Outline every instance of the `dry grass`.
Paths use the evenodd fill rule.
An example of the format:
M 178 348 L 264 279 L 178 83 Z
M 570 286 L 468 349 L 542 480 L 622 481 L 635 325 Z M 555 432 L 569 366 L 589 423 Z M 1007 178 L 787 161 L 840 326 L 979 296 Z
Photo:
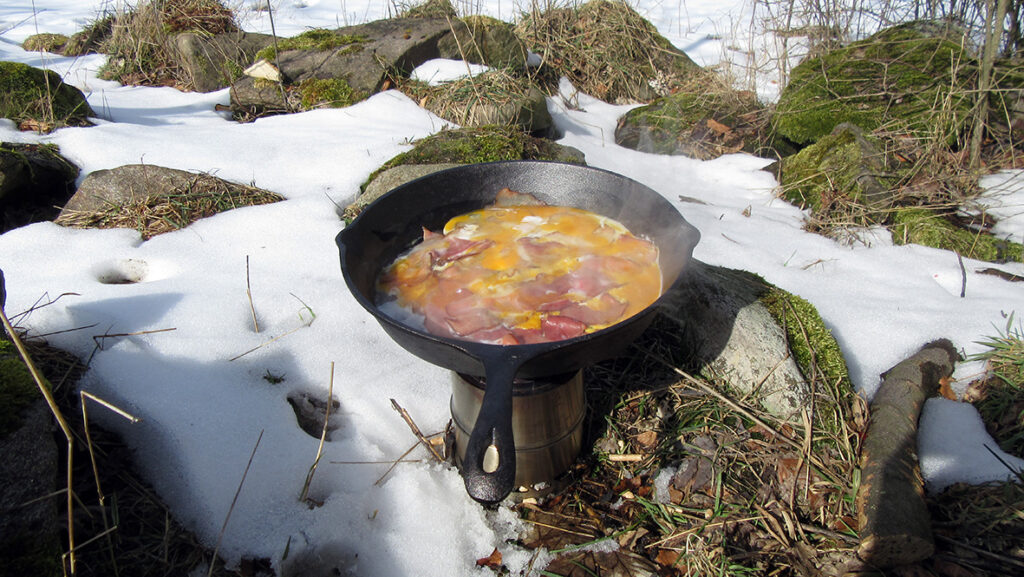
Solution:
M 636 344 L 630 356 L 591 367 L 585 376 L 590 404 L 589 438 L 595 443 L 593 453 L 580 461 L 565 481 L 566 487 L 545 502 L 518 506 L 534 530 L 524 544 L 561 552 L 547 569 L 548 575 L 589 575 L 626 567 L 646 567 L 665 575 L 838 575 L 852 563 L 857 542 L 853 505 L 857 484 L 858 438 L 864 426 L 863 407 L 845 383 L 822 387 L 820 394 L 831 396 L 842 412 L 837 419 L 806 417 L 802 423 L 782 423 L 738 397 L 678 372 L 687 363 L 675 321 L 660 317 Z M 610 539 L 619 547 L 613 551 L 578 550 L 578 546 Z
M 622 1 L 595 0 L 577 7 L 550 7 L 543 9 L 536 5 L 517 26 L 517 33 L 531 49 L 542 57 L 544 74 L 539 77 L 552 92 L 556 90 L 559 78 L 565 76 L 581 91 L 611 103 L 645 102 L 671 91 L 675 85 L 700 72 L 695 64 L 682 64 L 689 60 L 663 38 L 651 24 Z
M 183 228 L 199 219 L 239 207 L 261 205 L 285 200 L 281 195 L 253 187 L 233 184 L 205 174 L 199 174 L 185 187 L 161 195 L 112 206 L 96 211 L 68 211 L 54 221 L 60 225 L 79 228 L 129 228 L 139 231 L 144 239 Z
M 131 10 L 114 18 L 109 35 L 101 42 L 100 51 L 109 55 L 110 59 L 101 72 L 102 77 L 127 84 L 189 86 L 190 80 L 176 64 L 173 55 L 173 42 L 175 34 L 188 31 L 204 34 L 216 34 L 237 30 L 233 13 L 218 0 L 151 0 L 140 4 Z
M 425 83 L 405 79 L 398 82 L 399 89 L 422 106 L 444 119 L 465 127 L 478 126 L 495 123 L 495 119 L 488 117 L 482 113 L 482 107 L 501 109 L 524 104 L 533 84 L 528 78 L 517 76 L 503 70 L 491 70 L 475 76 L 469 76 L 450 82 L 446 82 L 436 86 L 430 86 Z M 512 120 L 517 116 L 513 113 Z

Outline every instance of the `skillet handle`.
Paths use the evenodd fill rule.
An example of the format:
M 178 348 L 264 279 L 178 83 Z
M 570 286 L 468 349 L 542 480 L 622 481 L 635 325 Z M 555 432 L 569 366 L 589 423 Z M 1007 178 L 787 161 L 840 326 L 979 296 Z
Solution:
M 469 439 L 462 465 L 462 473 L 468 494 L 475 500 L 486 505 L 492 505 L 501 501 L 513 490 L 516 473 L 516 457 L 512 426 L 512 401 L 513 381 L 521 363 L 514 359 L 503 359 L 503 362 L 486 362 L 486 384 L 482 404 Z

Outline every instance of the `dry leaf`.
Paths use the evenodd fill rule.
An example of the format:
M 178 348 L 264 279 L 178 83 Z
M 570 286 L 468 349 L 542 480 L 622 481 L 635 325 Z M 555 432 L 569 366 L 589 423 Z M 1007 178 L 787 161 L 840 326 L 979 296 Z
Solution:
M 496 547 L 493 552 L 487 557 L 481 558 L 476 561 L 476 565 L 481 567 L 485 566 L 496 570 L 501 568 L 502 564 L 502 554 Z
M 713 119 L 708 118 L 706 122 L 708 127 L 713 131 L 719 135 L 724 135 L 731 132 L 731 128 Z
M 947 399 L 955 401 L 959 400 L 956 394 L 951 387 L 952 380 L 949 376 L 940 378 L 939 383 L 939 392 L 941 396 Z
M 657 445 L 658 440 L 656 431 L 645 431 L 635 436 L 634 441 L 642 448 L 649 451 L 654 449 Z
M 660 549 L 655 560 L 660 565 L 667 567 L 675 567 L 682 564 L 681 558 L 683 554 L 679 551 L 668 549 Z

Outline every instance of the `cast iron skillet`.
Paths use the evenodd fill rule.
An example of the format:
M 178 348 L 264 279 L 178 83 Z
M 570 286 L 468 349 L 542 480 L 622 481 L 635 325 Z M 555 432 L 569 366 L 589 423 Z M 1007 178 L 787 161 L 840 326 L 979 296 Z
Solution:
M 504 187 L 532 194 L 550 204 L 577 207 L 617 219 L 637 235 L 648 238 L 658 245 L 665 292 L 679 281 L 700 235 L 663 196 L 647 187 L 615 173 L 578 165 L 533 161 L 512 161 L 468 165 L 437 172 L 397 187 L 369 205 L 337 237 L 344 280 L 359 303 L 370 312 L 398 344 L 426 361 L 458 372 L 485 378 L 486 388 L 481 408 L 467 445 L 462 471 L 469 496 L 484 504 L 501 502 L 514 488 L 515 454 L 512 432 L 512 399 L 515 387 L 514 378 L 530 379 L 575 371 L 587 365 L 617 355 L 648 326 L 656 310 L 657 302 L 634 316 L 602 330 L 571 339 L 548 343 L 507 346 L 477 343 L 436 336 L 408 326 L 380 312 L 375 302 L 376 283 L 381 270 L 400 254 L 422 238 L 422 226 L 438 231 L 449 218 L 492 204 L 497 192 Z M 484 455 L 489 452 L 491 472 L 485 471 Z M 492 468 L 495 449 L 498 457 L 497 469 Z

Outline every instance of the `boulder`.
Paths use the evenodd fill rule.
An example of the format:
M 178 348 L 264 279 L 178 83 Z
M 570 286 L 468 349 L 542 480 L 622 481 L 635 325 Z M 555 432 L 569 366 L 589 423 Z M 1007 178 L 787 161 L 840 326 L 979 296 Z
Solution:
M 815 393 L 821 381 L 815 371 L 822 370 L 829 382 L 839 379 L 849 386 L 845 362 L 832 336 L 810 304 L 768 283 L 758 276 L 748 272 L 709 265 L 695 260 L 687 273 L 687 283 L 667 301 L 663 314 L 679 324 L 683 347 L 691 351 L 704 376 L 741 396 L 749 395 L 766 411 L 782 419 L 798 419 L 802 410 L 822 401 Z M 807 344 L 801 326 L 814 342 Z M 818 414 L 828 414 L 819 404 Z M 799 322 L 791 314 L 799 310 Z
M 63 205 L 74 192 L 74 184 L 79 172 L 77 166 L 61 156 L 56 146 L 50 145 L 10 143 L 0 142 L 0 212 L 4 215 L 0 227 L 0 233 L 35 222 L 53 219 L 57 214 L 56 206 Z
M 107 170 L 99 170 L 88 174 L 55 220 L 57 224 L 82 228 L 133 228 L 139 230 L 144 239 L 166 232 L 182 228 L 194 221 L 229 209 L 281 201 L 283 197 L 268 191 L 223 180 L 205 173 L 194 173 L 171 168 L 152 165 L 125 165 Z
M 962 129 L 972 107 L 974 98 L 970 83 L 976 66 L 962 43 L 963 36 L 943 26 L 909 23 L 881 31 L 868 38 L 805 60 L 793 69 L 788 83 L 780 95 L 774 121 L 777 135 L 799 144 L 809 144 L 830 133 L 839 123 L 850 122 L 870 131 L 890 122 L 897 121 L 905 128 L 921 130 L 930 135 L 939 132 L 952 142 Z M 936 114 L 936 103 L 941 103 L 942 115 Z
M 272 35 L 235 31 L 212 35 L 189 32 L 179 34 L 174 38 L 172 54 L 183 75 L 189 82 L 191 89 L 201 92 L 209 92 L 221 89 L 229 86 L 243 76 L 243 70 L 251 64 L 259 51 L 272 44 L 273 39 Z
M 0 62 L 0 112 L 0 116 L 16 121 L 21 128 L 47 132 L 61 126 L 83 126 L 89 124 L 87 118 L 95 115 L 81 91 L 69 84 L 65 84 L 60 76 L 52 70 L 44 70 L 20 63 L 10 62 Z
M 466 128 L 494 125 L 517 126 L 528 133 L 546 135 L 552 127 L 552 120 L 548 110 L 546 97 L 529 78 L 510 74 L 503 70 L 490 70 L 472 77 L 467 77 L 433 86 L 418 82 L 404 82 L 400 84 L 400 89 L 423 107 L 444 119 Z
M 393 74 L 406 76 L 417 66 L 428 60 L 439 57 L 437 43 L 450 29 L 446 18 L 395 18 L 346 27 L 331 31 L 313 30 L 279 43 L 276 52 L 271 46 L 256 55 L 277 69 L 282 84 L 263 78 L 244 77 L 232 84 L 231 101 L 236 117 L 295 111 L 317 107 L 325 104 L 334 106 L 355 103 L 380 90 Z M 327 98 L 317 99 L 308 91 L 312 88 L 320 89 L 329 88 Z M 349 95 L 343 99 L 333 98 L 340 91 Z
M 514 27 L 510 24 L 484 15 L 475 15 L 452 21 L 450 33 L 442 37 L 438 42 L 439 53 L 441 58 L 460 60 L 496 68 L 521 71 L 526 69 L 528 49 L 521 39 L 515 34 Z
M 702 82 L 711 76 L 658 32 L 655 27 L 626 3 L 607 0 L 593 0 L 574 7 L 561 7 L 532 11 L 524 15 L 515 31 L 533 51 L 544 56 L 539 75 L 550 82 L 551 92 L 556 91 L 559 79 L 564 76 L 580 91 L 611 103 L 647 102 L 694 83 Z
M 843 123 L 836 126 L 831 133 L 796 154 L 782 159 L 777 175 L 785 198 L 800 207 L 809 209 L 818 216 L 824 216 L 837 205 L 860 205 L 864 209 L 882 214 L 892 207 L 894 190 L 900 180 L 899 163 L 887 153 L 883 142 L 852 123 Z
M 725 154 L 743 151 L 755 153 L 761 141 L 767 115 L 753 93 L 732 91 L 724 88 L 719 91 L 681 91 L 669 96 L 657 99 L 648 105 L 632 109 L 620 118 L 615 131 L 615 142 L 621 146 L 643 152 L 673 155 L 682 155 L 702 160 L 709 160 Z
M 52 498 L 57 488 L 58 468 L 58 453 L 54 438 L 54 419 L 34 380 L 12 343 L 8 341 L 5 331 L 0 330 L 0 409 L 0 483 L 0 495 L 0 533 L 0 572 L 10 575 L 60 575 L 61 544 L 58 531 L 60 524 L 57 508 L 58 499 Z M 0 308 L 4 300 L 3 274 L 0 270 Z

